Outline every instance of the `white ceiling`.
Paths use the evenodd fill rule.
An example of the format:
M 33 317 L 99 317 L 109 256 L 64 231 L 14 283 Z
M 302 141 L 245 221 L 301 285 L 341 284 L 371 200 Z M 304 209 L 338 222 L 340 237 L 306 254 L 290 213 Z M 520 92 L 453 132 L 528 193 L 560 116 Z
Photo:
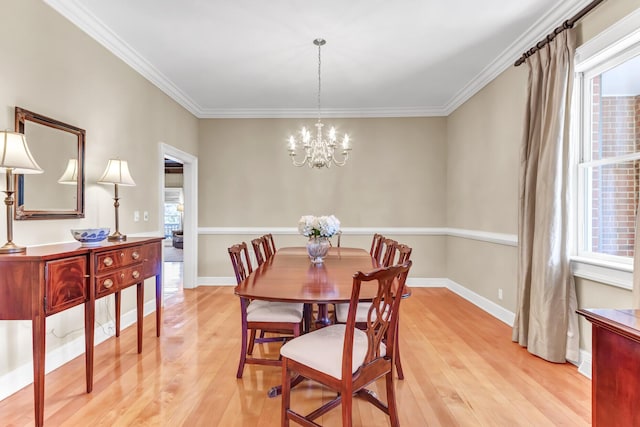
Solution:
M 319 36 L 328 41 L 322 49 L 322 116 L 367 117 L 447 115 L 508 67 L 527 49 L 587 4 L 590 0 L 328 0 L 314 2 L 295 0 L 44 0 L 51 6 L 97 40 L 198 117 L 314 117 L 317 113 L 317 47 L 311 42 Z

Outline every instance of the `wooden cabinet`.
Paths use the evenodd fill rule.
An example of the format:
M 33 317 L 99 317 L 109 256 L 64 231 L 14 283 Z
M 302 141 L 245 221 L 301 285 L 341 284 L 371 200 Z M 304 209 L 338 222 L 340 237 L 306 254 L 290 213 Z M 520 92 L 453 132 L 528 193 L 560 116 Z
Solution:
M 592 323 L 592 425 L 597 427 L 616 426 L 640 426 L 640 413 L 636 406 L 640 398 L 640 310 L 588 309 L 581 309 L 577 311 Z
M 155 276 L 156 294 L 156 335 L 160 336 L 161 316 L 161 292 L 162 288 L 161 267 L 161 238 L 131 238 L 124 242 L 105 242 L 102 246 L 87 248 L 75 243 L 39 246 L 27 249 L 26 253 L 0 255 L 0 320 L 32 320 L 35 424 L 39 426 L 43 425 L 44 413 L 45 329 L 45 317 L 81 304 L 85 305 L 85 351 L 87 392 L 91 392 L 93 383 L 93 363 L 95 299 L 114 294 L 116 302 L 116 336 L 120 334 L 120 291 L 130 286 L 137 286 L 137 314 L 138 352 L 142 352 L 142 331 L 144 292 L 143 280 Z
M 82 303 L 86 302 L 88 297 L 87 286 L 88 271 L 86 254 L 72 257 L 54 260 L 45 262 L 45 312 L 47 316 Z

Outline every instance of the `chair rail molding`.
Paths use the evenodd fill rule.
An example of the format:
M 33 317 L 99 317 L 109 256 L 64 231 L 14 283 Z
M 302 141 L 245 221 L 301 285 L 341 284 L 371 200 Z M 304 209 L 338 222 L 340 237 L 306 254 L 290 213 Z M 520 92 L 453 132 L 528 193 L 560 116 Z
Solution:
M 518 239 L 516 234 L 499 233 L 476 230 L 446 227 L 344 227 L 342 230 L 343 235 L 372 235 L 376 233 L 388 235 L 438 236 L 445 236 L 465 238 L 469 239 L 510 246 L 517 246 Z M 259 235 L 267 233 L 271 233 L 275 235 L 295 235 L 299 234 L 297 227 L 198 227 L 198 235 Z

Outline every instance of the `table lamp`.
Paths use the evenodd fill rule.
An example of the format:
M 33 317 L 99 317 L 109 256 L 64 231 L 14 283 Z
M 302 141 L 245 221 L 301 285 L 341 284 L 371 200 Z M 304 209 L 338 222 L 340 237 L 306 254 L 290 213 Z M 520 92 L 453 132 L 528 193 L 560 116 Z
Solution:
M 130 174 L 127 161 L 116 159 L 110 159 L 103 175 L 98 181 L 98 183 L 105 184 L 114 184 L 115 192 L 114 198 L 115 218 L 115 231 L 112 235 L 108 236 L 108 241 L 125 241 L 127 236 L 119 232 L 119 212 L 118 214 L 119 203 L 118 186 L 136 186 Z
M 13 237 L 14 183 L 13 174 L 33 174 L 42 173 L 43 171 L 35 161 L 30 152 L 24 135 L 20 133 L 5 131 L 0 131 L 0 171 L 6 172 L 6 187 L 5 194 L 7 233 L 7 242 L 0 249 L 0 254 L 18 253 L 25 252 L 26 248 L 13 243 Z

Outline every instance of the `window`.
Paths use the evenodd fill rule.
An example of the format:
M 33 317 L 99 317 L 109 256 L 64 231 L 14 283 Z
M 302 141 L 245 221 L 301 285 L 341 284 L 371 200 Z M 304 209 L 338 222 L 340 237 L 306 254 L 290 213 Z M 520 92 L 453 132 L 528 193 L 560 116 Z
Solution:
M 576 276 L 631 289 L 633 265 L 636 211 L 640 192 L 640 77 L 640 8 L 578 48 L 576 52 L 576 74 L 574 103 L 571 110 L 573 151 L 575 162 L 574 186 L 571 193 L 574 201 L 575 249 L 572 258 L 572 270 Z
M 583 107 L 580 159 L 578 165 L 578 254 L 625 262 L 634 256 L 635 215 L 640 187 L 640 73 L 640 48 L 635 51 L 615 56 L 606 62 L 583 73 L 581 82 Z

